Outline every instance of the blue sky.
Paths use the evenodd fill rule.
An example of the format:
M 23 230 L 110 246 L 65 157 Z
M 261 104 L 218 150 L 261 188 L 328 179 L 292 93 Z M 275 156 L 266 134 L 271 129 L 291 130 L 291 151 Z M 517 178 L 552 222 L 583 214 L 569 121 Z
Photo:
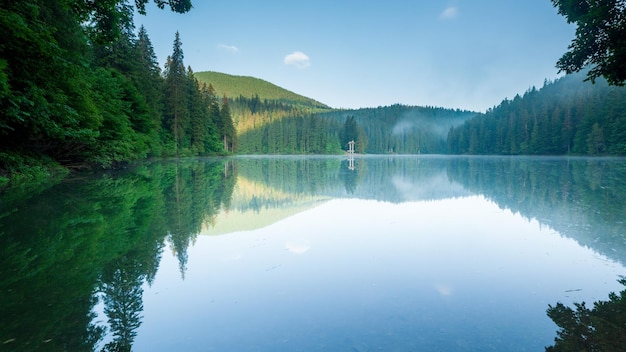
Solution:
M 135 26 L 145 25 L 161 65 L 171 53 L 175 32 L 180 31 L 186 63 L 195 71 L 215 71 L 231 74 L 257 77 L 336 108 L 360 108 L 400 104 L 454 108 L 483 111 L 534 86 L 541 87 L 545 79 L 559 78 L 555 64 L 574 37 L 575 27 L 567 24 L 548 0 L 411 1 L 407 0 L 366 1 L 346 0 L 253 1 L 249 0 L 194 1 L 191 13 L 179 14 L 149 6 L 147 16 L 136 15 Z

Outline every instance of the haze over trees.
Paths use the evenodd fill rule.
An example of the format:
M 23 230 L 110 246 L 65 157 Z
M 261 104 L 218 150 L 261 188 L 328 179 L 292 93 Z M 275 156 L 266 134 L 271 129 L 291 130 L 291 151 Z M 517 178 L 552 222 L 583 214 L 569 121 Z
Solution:
M 595 84 L 583 81 L 585 72 L 564 76 L 554 82 L 546 82 L 541 89 L 532 88 L 522 95 L 518 95 L 511 100 L 506 99 L 497 106 L 483 114 L 466 122 L 461 126 L 450 129 L 447 140 L 449 152 L 455 154 L 553 155 L 575 154 L 580 155 L 626 155 L 626 88 L 611 86 L 602 78 L 598 78 Z

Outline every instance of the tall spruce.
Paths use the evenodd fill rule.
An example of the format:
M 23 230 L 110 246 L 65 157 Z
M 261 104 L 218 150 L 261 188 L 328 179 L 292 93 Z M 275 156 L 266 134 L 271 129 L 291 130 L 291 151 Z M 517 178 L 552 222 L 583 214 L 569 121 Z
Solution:
M 221 108 L 219 113 L 220 129 L 220 134 L 221 134 L 224 146 L 224 150 L 227 152 L 235 152 L 237 143 L 235 127 L 232 118 L 229 103 L 229 99 L 224 95 L 222 98 Z
M 188 80 L 183 60 L 184 56 L 179 32 L 176 31 L 172 55 L 168 57 L 165 69 L 165 88 L 164 86 L 165 97 L 164 126 L 172 132 L 172 139 L 169 144 L 173 147 L 175 156 L 179 156 L 181 148 L 189 147 L 186 137 L 186 131 L 189 121 L 188 86 L 187 82 Z
M 141 26 L 138 32 L 136 43 L 135 42 L 139 63 L 136 84 L 138 90 L 145 98 L 149 116 L 151 117 L 153 130 L 151 131 L 149 141 L 151 155 L 161 155 L 161 141 L 163 138 L 161 135 L 161 128 L 163 116 L 163 87 L 164 81 L 157 58 L 145 27 Z

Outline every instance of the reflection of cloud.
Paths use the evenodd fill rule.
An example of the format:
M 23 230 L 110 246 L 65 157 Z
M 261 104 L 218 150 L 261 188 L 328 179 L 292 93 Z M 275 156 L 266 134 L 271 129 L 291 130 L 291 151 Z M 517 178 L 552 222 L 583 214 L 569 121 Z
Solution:
M 223 260 L 228 262 L 233 261 L 240 261 L 242 259 L 242 255 L 239 253 L 237 254 L 233 254 L 232 256 L 226 257 Z
M 445 20 L 456 18 L 458 14 L 458 8 L 453 6 L 449 6 L 440 14 L 439 18 Z
M 295 254 L 303 254 L 309 251 L 310 249 L 310 245 L 306 244 L 300 244 L 287 242 L 286 245 L 286 249 L 291 252 Z
M 301 69 L 303 69 L 309 66 L 310 66 L 310 59 L 307 55 L 302 52 L 298 51 L 296 51 L 292 53 L 287 55 L 284 59 L 284 63 L 287 65 L 291 65 Z
M 452 293 L 452 289 L 450 286 L 443 284 L 439 284 L 435 285 L 435 287 L 436 291 L 443 296 L 450 296 Z
M 235 46 L 233 45 L 219 44 L 218 47 L 220 49 L 234 54 L 239 52 L 239 49 Z

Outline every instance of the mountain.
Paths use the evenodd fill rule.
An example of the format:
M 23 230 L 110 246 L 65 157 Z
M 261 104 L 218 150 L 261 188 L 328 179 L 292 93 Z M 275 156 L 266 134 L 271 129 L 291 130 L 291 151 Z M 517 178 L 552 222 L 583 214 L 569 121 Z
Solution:
M 227 97 L 233 99 L 240 97 L 251 98 L 258 95 L 261 101 L 267 100 L 280 102 L 284 104 L 321 109 L 331 109 L 327 105 L 310 98 L 305 97 L 258 78 L 247 76 L 240 76 L 210 71 L 196 72 L 195 77 L 201 82 L 208 84 L 212 84 L 218 95 Z
M 317 101 L 300 95 L 258 78 L 207 71 L 194 74 L 199 81 L 212 85 L 218 96 L 228 96 L 231 114 L 238 136 L 237 152 L 245 154 L 336 154 L 346 147 L 340 132 L 345 128 L 344 123 L 348 117 L 354 118 L 357 126 L 355 133 L 360 134 L 357 143 L 357 152 L 372 154 L 385 154 L 389 153 L 410 154 L 424 153 L 433 154 L 446 153 L 446 137 L 450 128 L 460 126 L 467 120 L 476 116 L 477 112 L 432 107 L 410 106 L 398 104 L 383 107 L 348 110 L 333 109 Z

